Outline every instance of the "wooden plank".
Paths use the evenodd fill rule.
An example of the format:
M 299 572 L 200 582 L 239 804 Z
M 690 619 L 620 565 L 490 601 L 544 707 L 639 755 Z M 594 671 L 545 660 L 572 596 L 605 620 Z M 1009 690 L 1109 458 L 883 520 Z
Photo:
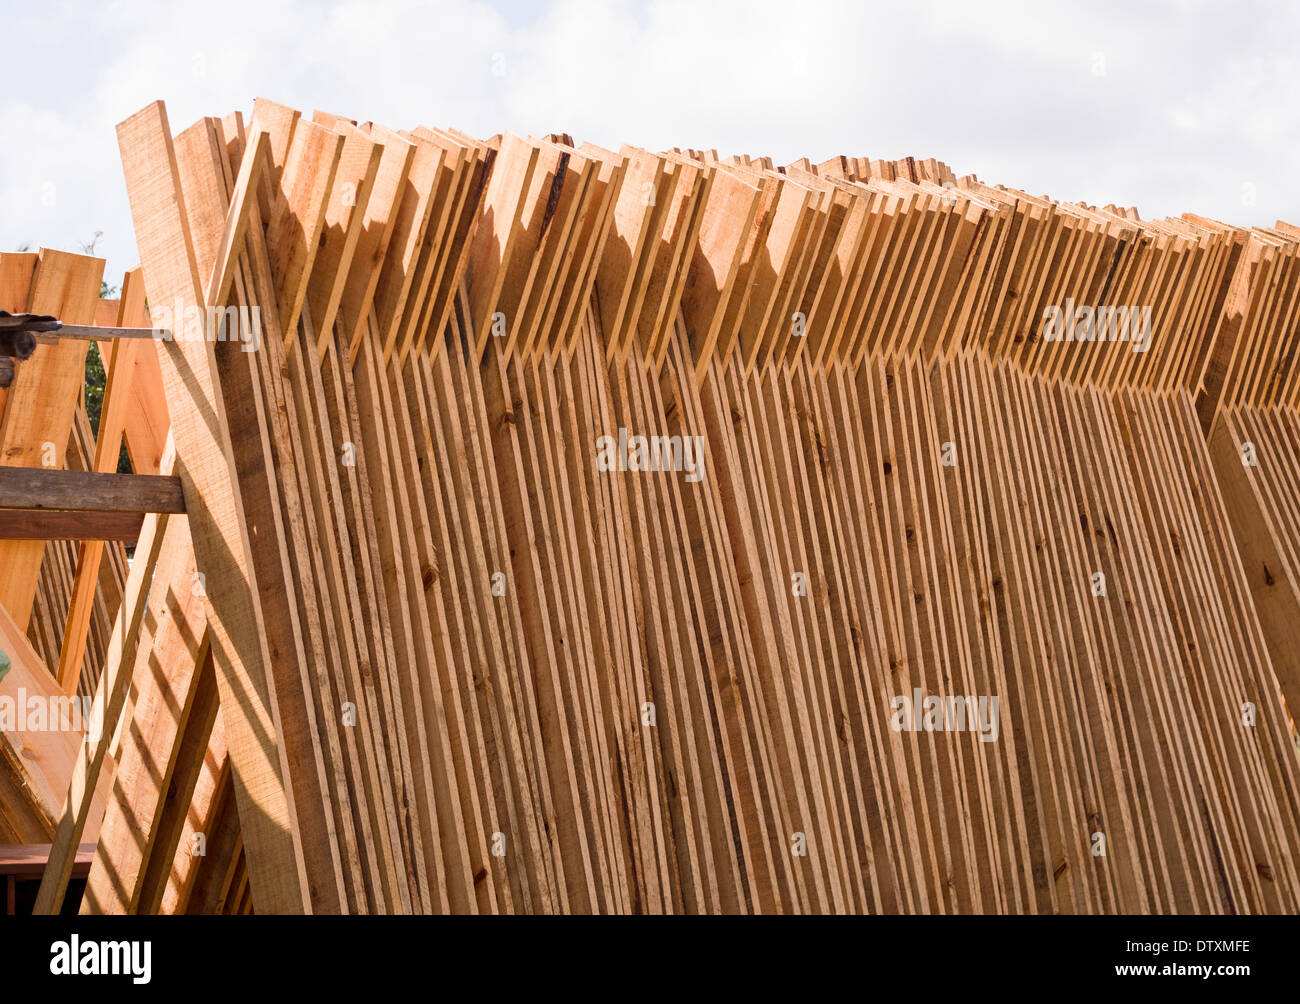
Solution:
M 159 473 L 170 425 L 156 346 L 153 351 L 136 352 L 131 355 L 131 369 L 122 374 L 129 398 L 123 420 L 123 431 L 131 469 L 135 474 L 148 475 Z M 119 318 L 133 325 L 148 323 L 146 293 L 142 273 L 138 267 L 127 271 L 123 279 Z M 110 346 L 108 357 L 109 366 L 113 352 Z
M 435 185 L 443 161 L 444 151 L 428 142 L 413 141 L 414 150 L 390 239 L 390 251 L 380 272 L 374 292 L 374 301 L 386 360 L 394 353 L 403 312 L 415 278 L 419 254 L 434 205 Z
M 355 360 L 369 321 L 373 300 L 389 245 L 397 228 L 400 206 L 418 147 L 392 131 L 380 126 L 374 126 L 365 131 L 371 140 L 382 145 L 383 151 L 372 191 L 367 202 L 354 257 L 339 307 L 340 322 L 348 336 L 350 357 Z
M 110 753 L 119 731 L 118 723 L 122 721 L 137 660 L 151 655 L 151 644 L 140 645 L 145 636 L 152 637 L 152 626 L 144 621 L 159 556 L 168 533 L 183 538 L 188 528 L 171 524 L 171 516 L 146 516 L 121 604 L 115 616 L 103 672 L 96 687 L 95 700 L 102 724 L 100 736 L 86 748 L 76 762 L 54 836 L 49 860 L 36 901 L 35 913 L 56 913 L 61 907 L 70 876 L 76 848 L 87 832 L 97 832 L 103 811 L 95 806 L 94 798 L 103 777 L 107 783 L 113 777 L 116 762 Z M 173 457 L 169 454 L 166 461 L 170 467 Z
M 270 215 L 266 220 L 268 249 L 280 331 L 291 333 L 295 331 L 307 290 L 326 217 L 328 202 L 342 152 L 344 137 L 314 123 L 300 122 L 294 130 L 283 170 L 275 172 L 279 187 Z M 243 211 L 247 200 L 230 203 Z M 244 196 L 237 184 L 234 196 Z M 254 143 L 264 134 L 254 133 Z M 242 166 L 240 183 L 245 182 Z M 214 297 L 215 304 L 224 302 Z M 224 250 L 234 250 L 233 244 Z
M 50 848 L 50 844 L 24 844 L 22 845 L 0 845 L 0 873 L 8 876 L 28 878 L 40 876 L 45 869 Z M 96 845 L 92 843 L 84 843 L 78 846 L 73 877 L 84 878 L 88 872 Z
M 22 365 L 13 386 L 8 389 L 4 415 L 0 422 L 0 467 L 62 468 L 74 413 L 84 379 L 85 342 L 69 341 L 45 349 Z M 103 260 L 43 249 L 34 269 L 27 312 L 57 315 L 75 324 L 92 322 L 103 272 Z M 24 629 L 29 619 L 45 546 L 37 540 L 0 544 L 0 602 Z
M 93 730 L 93 719 L 86 715 L 83 702 L 65 698 L 56 681 L 7 611 L 0 607 L 0 649 L 7 654 L 10 668 L 0 683 L 0 700 L 6 716 L 5 728 L 0 731 L 0 772 L 6 779 L 5 814 L 18 813 L 33 820 L 47 839 L 52 837 L 64 794 L 73 774 L 86 732 Z M 39 707 L 39 717 L 26 717 L 23 713 Z
M 321 245 L 311 273 L 307 302 L 311 320 L 318 334 L 317 356 L 322 359 L 332 332 L 364 224 L 364 218 L 384 151 L 384 147 L 350 125 L 337 125 L 333 127 L 343 133 L 344 144 L 335 178 L 335 187 L 327 205 Z
M 21 468 L 0 468 L 0 509 L 87 511 L 185 513 L 185 502 L 181 479 L 177 476 L 120 474 L 100 472 Z
M 175 739 L 183 734 L 200 693 L 208 641 L 204 597 L 183 586 L 195 581 L 196 571 L 192 549 L 164 543 L 153 576 L 160 589 L 151 589 L 146 619 L 153 627 L 141 649 L 148 653 L 148 663 L 135 662 L 140 671 L 131 673 L 133 710 L 130 722 L 124 724 L 115 757 L 116 767 L 112 794 L 105 809 L 96 856 L 81 905 L 81 913 L 121 913 L 136 911 L 157 830 L 155 824 L 177 766 L 180 749 Z M 189 528 L 184 518 L 169 519 L 167 532 L 183 538 Z
M 271 661 L 269 684 L 276 700 L 287 769 L 284 777 L 291 790 L 303 869 L 317 877 L 307 890 L 313 911 L 339 912 L 361 901 L 358 890 L 349 904 L 344 868 L 357 867 L 355 844 L 338 845 L 330 836 L 341 820 L 344 838 L 351 837 L 347 815 L 337 816 L 338 796 L 333 791 L 327 743 L 336 713 L 320 683 L 324 658 L 311 578 L 305 570 L 307 549 L 290 435 L 293 418 L 281 386 L 268 378 L 268 371 L 281 372 L 285 348 L 276 310 L 259 307 L 266 334 L 258 352 L 226 351 L 216 355 L 217 370 L 232 435 L 232 452 L 250 460 L 240 468 L 240 492 L 246 502 L 250 537 L 260 537 L 267 545 L 251 551 L 255 589 L 270 647 L 279 656 Z M 187 208 L 191 229 L 201 226 L 215 232 L 220 219 L 239 208 L 228 204 L 234 189 L 229 144 L 223 143 L 215 122 L 209 122 L 210 141 L 179 165 L 183 190 L 194 195 L 192 212 Z M 249 237 L 234 288 L 236 306 L 274 302 L 275 285 L 260 223 L 249 228 Z M 211 239 L 197 243 L 199 249 L 216 246 Z
M 108 541 L 137 541 L 140 535 L 144 514 L 118 511 L 0 510 L 0 540 L 76 540 L 86 542 L 83 546 Z M 81 597 L 76 609 L 84 625 L 81 629 L 80 646 L 83 652 L 96 579 L 79 577 L 76 581 L 90 582 L 80 594 L 74 589 L 74 596 Z M 80 654 L 75 658 L 69 653 L 68 667 L 76 666 L 62 677 L 65 690 L 75 690 L 80 669 Z M 93 572 L 97 577 L 99 569 L 97 562 Z M 69 634 L 65 633 L 65 645 L 69 644 Z M 78 569 L 86 566 L 79 564 Z
M 261 611 L 249 587 L 253 582 L 248 529 L 233 464 L 213 345 L 207 341 L 160 343 L 159 356 L 195 549 L 209 599 L 208 617 L 235 773 L 245 840 L 254 852 L 249 856 L 254 899 L 260 912 L 299 912 L 307 907 L 306 886 L 285 779 L 288 770 L 269 679 L 270 658 Z M 194 260 L 169 128 L 162 103 L 154 103 L 117 127 L 143 268 L 160 301 L 201 306 L 207 304 Z
M 475 347 L 480 356 L 499 319 L 504 325 L 507 337 L 511 321 L 508 316 L 501 318 L 498 303 L 507 275 L 506 263 L 511 260 L 528 224 L 527 213 L 530 191 L 534 207 L 541 188 L 534 177 L 540 151 L 536 145 L 508 132 L 503 138 L 485 194 L 479 223 L 469 255 L 467 277 L 470 315 L 475 325 Z
M 101 561 L 104 538 L 85 541 L 79 549 L 76 571 L 56 674 L 65 693 L 72 694 L 77 690 L 80 681 L 83 659 Z M 134 373 L 135 358 L 152 348 L 134 340 L 116 346 L 105 364 L 107 368 L 93 468 L 95 472 L 110 473 L 117 469 L 128 406 L 127 382 Z M 139 538 L 140 526 L 127 523 L 113 532 L 128 534 L 122 540 Z M 100 526 L 94 534 L 108 534 L 109 528 Z

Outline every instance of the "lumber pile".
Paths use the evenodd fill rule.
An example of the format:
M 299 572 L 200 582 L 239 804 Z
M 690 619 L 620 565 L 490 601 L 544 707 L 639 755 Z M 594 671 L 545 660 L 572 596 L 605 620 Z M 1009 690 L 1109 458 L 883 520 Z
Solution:
M 1240 229 L 1195 216 L 1144 222 L 1134 211 L 1057 202 L 961 176 L 937 161 L 834 158 L 821 164 L 577 144 L 569 136 L 472 138 L 450 129 L 394 130 L 257 100 L 250 117 L 205 118 L 174 136 L 161 102 L 122 122 L 118 136 L 141 257 L 111 324 L 140 326 L 145 303 L 170 340 L 113 343 L 117 408 L 88 468 L 126 439 L 136 473 L 179 477 L 185 511 L 148 511 L 100 657 L 55 680 L 93 690 L 109 724 L 70 769 L 37 910 L 58 909 L 81 842 L 97 836 L 82 912 L 630 913 L 1293 912 L 1300 908 L 1300 769 L 1289 712 L 1300 698 L 1293 629 L 1300 523 L 1288 490 L 1300 444 L 1292 363 L 1297 231 Z M 28 373 L 57 344 L 21 363 L 8 402 L 64 399 L 52 375 Z M 25 618 L 42 563 L 35 553 L 0 593 Z M 28 263 L 0 255 L 0 291 Z M 1239 461 L 1243 438 L 1259 447 L 1257 467 Z
M 80 543 L 72 540 L 50 540 L 41 567 L 28 635 L 46 666 L 59 666 L 81 555 Z M 105 542 L 96 588 L 92 591 L 93 604 L 84 645 L 84 662 L 76 669 L 74 678 L 77 694 L 93 698 L 95 686 L 103 667 L 111 635 L 113 619 L 120 605 L 127 572 L 127 555 L 123 541 Z M 75 414 L 66 457 L 67 469 L 83 471 L 93 468 L 95 439 L 83 406 Z
M 1216 363 L 1197 407 L 1224 495 L 1253 601 L 1266 634 L 1270 659 L 1292 717 L 1300 704 L 1300 657 L 1295 634 L 1300 615 L 1300 568 L 1296 564 L 1298 521 L 1294 464 L 1300 452 L 1300 426 L 1296 423 L 1300 394 L 1300 370 L 1297 366 L 1295 334 L 1300 293 L 1300 228 L 1279 222 L 1275 229 L 1252 229 L 1245 243 L 1242 267 L 1237 271 L 1221 321 L 1223 331 L 1216 345 Z

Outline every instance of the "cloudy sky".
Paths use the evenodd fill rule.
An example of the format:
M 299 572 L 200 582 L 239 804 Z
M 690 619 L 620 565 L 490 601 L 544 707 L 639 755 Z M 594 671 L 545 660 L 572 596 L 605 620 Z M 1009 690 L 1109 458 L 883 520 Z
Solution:
M 110 278 L 137 262 L 115 137 L 114 125 L 152 99 L 165 99 L 174 133 L 203 115 L 223 115 L 261 95 L 308 111 L 319 108 L 404 129 L 418 124 L 454 126 L 484 138 L 505 129 L 523 133 L 565 132 L 606 146 L 691 147 L 770 155 L 782 164 L 801 156 L 937 157 L 963 173 L 1060 199 L 1136 206 L 1145 218 L 1193 211 L 1239 224 L 1300 223 L 1300 4 L 1232 2 L 953 2 L 833 0 L 562 0 L 552 3 L 474 0 L 228 0 L 86 3 L 0 0 L 6 44 L 5 84 L 0 93 L 0 251 L 27 244 L 77 250 L 98 231 Z

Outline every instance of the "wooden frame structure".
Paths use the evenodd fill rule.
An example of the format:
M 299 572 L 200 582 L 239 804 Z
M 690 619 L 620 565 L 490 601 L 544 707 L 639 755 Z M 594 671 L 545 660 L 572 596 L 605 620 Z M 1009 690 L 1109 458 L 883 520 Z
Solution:
M 111 308 L 89 296 L 103 264 L 73 255 L 0 256 L 0 307 L 125 328 L 147 326 L 144 297 L 170 340 L 114 340 L 99 441 L 82 445 L 84 474 L 0 476 L 0 510 L 113 468 L 125 434 L 138 532 L 101 515 L 92 533 L 139 537 L 91 684 L 82 660 L 105 546 L 81 543 L 55 669 L 21 638 L 43 580 L 61 573 L 37 539 L 0 542 L 0 646 L 20 649 L 22 679 L 61 693 L 90 690 L 106 724 L 96 742 L 46 737 L 36 778 L 6 740 L 0 819 L 27 807 L 19 842 L 52 842 L 37 911 L 60 908 L 80 843 L 95 842 L 83 912 L 435 913 L 1296 912 L 1300 907 L 1300 764 L 1288 709 L 1300 701 L 1295 486 L 1300 450 L 1294 358 L 1299 230 L 1243 230 L 1191 215 L 1158 221 L 987 185 L 930 160 L 773 163 L 700 151 L 606 150 L 560 135 L 475 140 L 451 129 L 393 130 L 257 100 L 250 117 L 204 118 L 174 137 L 161 102 L 125 120 L 117 130 L 142 263 Z M 19 364 L 3 412 L 4 464 L 34 469 L 42 443 L 72 434 L 85 343 L 58 341 Z M 1062 305 L 1137 310 L 1123 339 L 1048 339 L 1044 319 Z M 600 442 L 655 436 L 661 470 L 599 464 Z M 894 716 L 923 697 L 972 697 L 995 721 Z

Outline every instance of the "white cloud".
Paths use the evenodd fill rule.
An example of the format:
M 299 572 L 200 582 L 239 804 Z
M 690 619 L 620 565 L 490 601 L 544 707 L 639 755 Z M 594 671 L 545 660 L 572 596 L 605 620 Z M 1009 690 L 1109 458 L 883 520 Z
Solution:
M 606 146 L 691 147 L 819 160 L 838 153 L 876 157 L 934 156 L 958 170 L 1060 199 L 1136 205 L 1147 218 L 1193 211 L 1245 225 L 1300 219 L 1294 110 L 1300 103 L 1300 64 L 1293 52 L 1300 12 L 1284 7 L 1179 2 L 1165 5 L 911 2 L 872 6 L 853 0 L 635 0 L 555 3 L 385 0 L 233 0 L 158 4 L 119 0 L 108 5 L 40 4 L 4 18 L 12 58 L 0 106 L 0 249 L 26 242 L 75 249 L 100 229 L 110 278 L 135 262 L 135 251 L 114 132 L 115 124 L 155 97 L 166 100 L 174 132 L 205 114 L 222 115 L 263 95 L 309 111 L 318 107 L 395 126 L 453 125 L 479 135 L 563 131 Z M 58 70 L 49 69 L 50 39 L 58 39 Z M 1245 182 L 1255 185 L 1256 205 L 1242 204 Z

